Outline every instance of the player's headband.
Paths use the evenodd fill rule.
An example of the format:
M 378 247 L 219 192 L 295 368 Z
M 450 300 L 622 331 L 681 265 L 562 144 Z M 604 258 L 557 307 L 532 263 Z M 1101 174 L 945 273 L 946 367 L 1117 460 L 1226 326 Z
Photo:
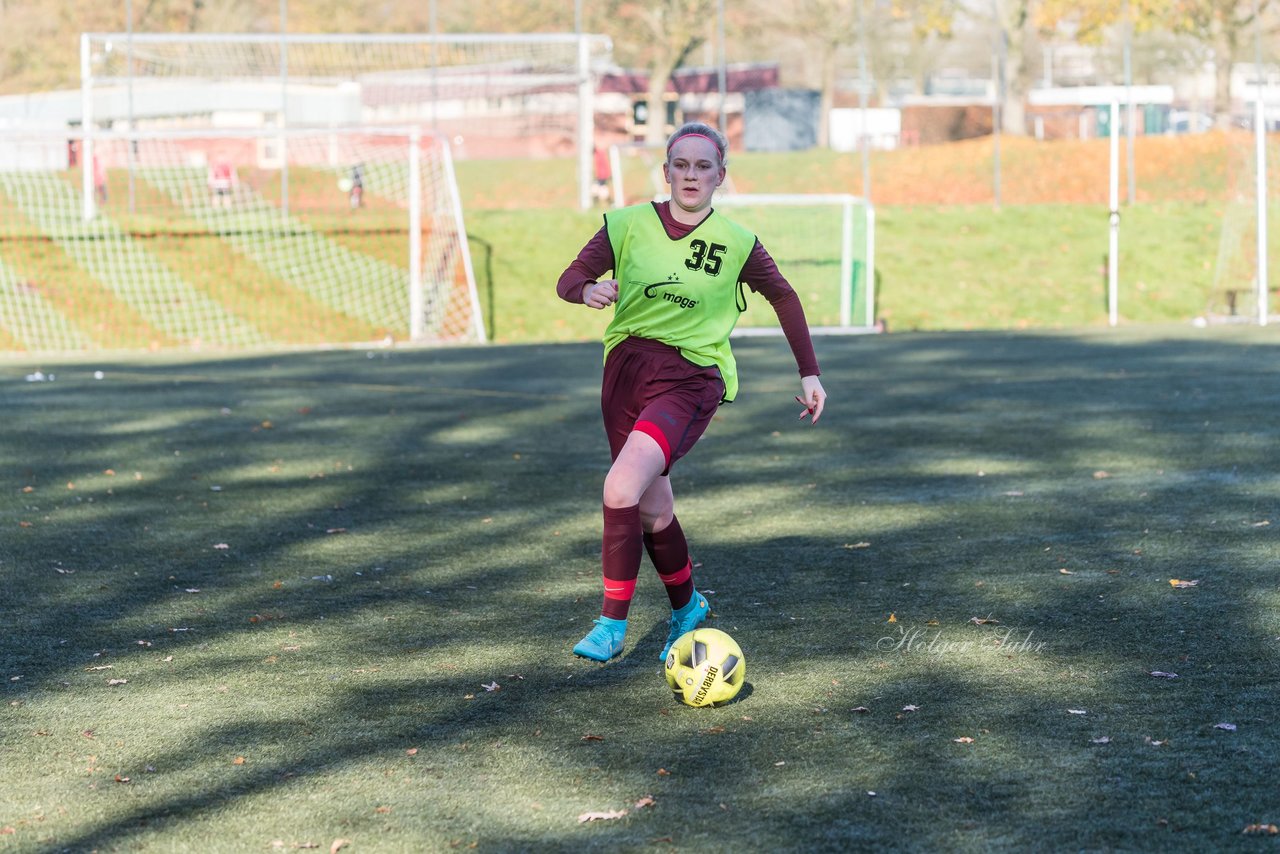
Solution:
M 705 134 L 694 132 L 690 132 L 681 135 L 672 140 L 667 149 L 668 156 L 675 143 L 682 139 L 690 137 L 701 137 L 711 142 L 716 149 L 718 154 L 723 158 L 723 155 L 720 150 L 720 146 L 718 142 Z

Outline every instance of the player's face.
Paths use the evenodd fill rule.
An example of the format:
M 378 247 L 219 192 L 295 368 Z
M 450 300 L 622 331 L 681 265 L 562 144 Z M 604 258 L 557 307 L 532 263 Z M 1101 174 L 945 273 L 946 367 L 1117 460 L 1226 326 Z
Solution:
M 699 213 L 709 206 L 715 189 L 721 184 L 725 176 L 725 169 L 721 162 L 718 149 L 710 140 L 702 136 L 689 135 L 679 138 L 671 149 L 664 167 L 664 175 L 671 188 L 672 202 L 688 213 Z

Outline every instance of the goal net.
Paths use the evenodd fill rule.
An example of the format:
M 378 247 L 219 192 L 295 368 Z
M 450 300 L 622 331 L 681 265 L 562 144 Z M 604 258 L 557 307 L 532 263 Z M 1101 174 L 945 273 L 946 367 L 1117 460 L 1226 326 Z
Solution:
M 1217 257 L 1213 269 L 1213 279 L 1206 306 L 1206 318 L 1213 322 L 1257 322 L 1263 311 L 1272 316 L 1280 311 L 1280 292 L 1277 288 L 1277 262 L 1280 256 L 1280 232 L 1270 227 L 1266 236 L 1268 264 L 1267 303 L 1260 306 L 1258 238 L 1258 194 L 1263 190 L 1258 181 L 1258 153 L 1254 135 L 1236 132 L 1228 135 L 1227 196 L 1223 210 Z M 1274 223 L 1280 214 L 1280 144 L 1269 137 L 1266 141 L 1264 178 L 1268 221 Z
M 611 61 L 611 42 L 606 36 L 583 34 L 163 34 L 87 33 L 81 38 L 81 69 L 86 127 L 109 122 L 139 129 L 164 124 L 293 128 L 415 124 L 446 137 L 458 159 L 576 157 L 580 206 L 591 206 L 594 76 Z
M 477 341 L 484 336 L 448 144 L 411 128 L 345 128 L 326 131 L 160 130 L 82 136 L 10 132 L 0 138 L 0 349 L 35 351 L 306 346 L 377 341 Z
M 856 196 L 841 194 L 725 194 L 715 198 L 714 206 L 736 222 L 755 232 L 801 299 L 813 334 L 849 334 L 878 331 L 875 309 L 875 215 L 872 206 Z M 747 308 L 736 327 L 734 335 L 770 334 L 778 332 L 777 319 L 767 301 L 747 292 Z

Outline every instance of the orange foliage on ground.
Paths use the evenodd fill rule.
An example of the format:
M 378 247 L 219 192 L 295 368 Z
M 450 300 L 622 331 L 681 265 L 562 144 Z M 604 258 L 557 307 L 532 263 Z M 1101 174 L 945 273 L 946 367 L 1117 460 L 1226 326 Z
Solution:
M 872 155 L 872 186 L 875 203 L 882 205 L 942 205 L 987 204 L 993 201 L 995 142 L 989 137 L 939 145 L 907 148 Z M 1000 137 L 1001 201 L 1006 204 L 1108 204 L 1110 148 L 1108 139 L 1039 141 L 1023 137 Z M 1252 138 L 1245 132 L 1137 137 L 1134 142 L 1137 201 L 1173 200 L 1206 201 L 1223 197 L 1248 167 L 1247 152 Z M 856 156 L 840 160 L 834 182 L 855 192 L 860 182 L 860 161 Z M 1120 192 L 1123 200 L 1127 186 L 1127 140 L 1120 140 Z

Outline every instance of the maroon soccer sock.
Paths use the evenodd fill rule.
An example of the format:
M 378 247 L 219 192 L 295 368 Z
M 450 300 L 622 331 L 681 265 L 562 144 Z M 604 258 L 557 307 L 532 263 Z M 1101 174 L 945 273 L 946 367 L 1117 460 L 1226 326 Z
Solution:
M 660 531 L 643 534 L 643 541 L 648 554 L 666 589 L 673 610 L 677 610 L 688 604 L 694 591 L 688 545 L 678 520 L 673 515 L 671 523 Z
M 625 621 L 636 584 L 642 553 L 642 530 L 638 504 L 624 508 L 603 507 L 602 565 L 604 584 L 604 597 L 601 616 Z

